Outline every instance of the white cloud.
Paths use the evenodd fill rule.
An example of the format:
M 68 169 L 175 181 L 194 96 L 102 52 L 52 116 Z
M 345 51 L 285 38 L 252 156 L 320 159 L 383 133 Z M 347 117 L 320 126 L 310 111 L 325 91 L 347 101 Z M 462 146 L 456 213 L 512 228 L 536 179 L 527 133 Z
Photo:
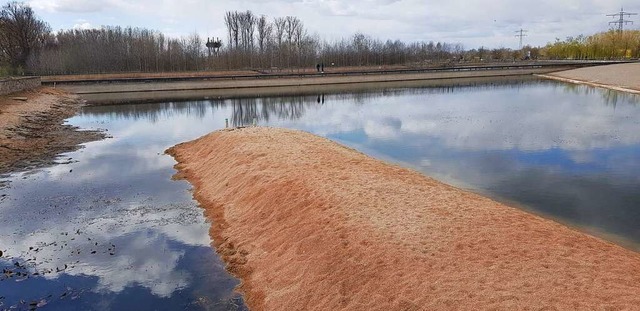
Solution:
M 608 30 L 611 19 L 606 14 L 615 13 L 622 6 L 632 12 L 640 12 L 640 5 L 637 1 L 623 0 L 616 3 L 602 0 L 579 1 L 575 0 L 543 0 L 535 2 L 517 2 L 505 0 L 458 0 L 444 1 L 428 0 L 365 0 L 357 1 L 335 0 L 303 0 L 217 1 L 195 0 L 178 1 L 172 0 L 141 0 L 133 2 L 121 0 L 86 1 L 80 0 L 33 0 L 29 2 L 56 29 L 74 25 L 69 21 L 90 16 L 94 24 L 144 27 L 164 31 L 167 25 L 166 21 L 171 21 L 172 32 L 177 35 L 188 35 L 195 31 L 204 36 L 226 37 L 223 16 L 226 11 L 241 10 L 250 10 L 258 15 L 266 15 L 269 19 L 280 16 L 294 15 L 300 18 L 310 33 L 318 33 L 320 37 L 331 40 L 350 36 L 360 31 L 380 39 L 400 39 L 406 41 L 439 41 L 464 44 L 468 48 L 483 46 L 488 47 L 517 47 L 518 43 L 514 32 L 521 28 L 529 30 L 524 44 L 543 45 L 556 39 Z
M 95 27 L 88 22 L 84 21 L 85 22 L 81 22 L 74 24 L 73 29 L 78 30 L 85 30 L 89 29 L 93 29 L 97 28 Z

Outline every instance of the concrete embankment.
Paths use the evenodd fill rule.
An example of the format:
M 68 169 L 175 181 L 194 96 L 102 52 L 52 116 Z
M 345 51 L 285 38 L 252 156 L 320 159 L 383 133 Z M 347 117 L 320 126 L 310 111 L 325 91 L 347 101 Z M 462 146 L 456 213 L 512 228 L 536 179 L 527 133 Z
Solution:
M 194 195 L 212 222 L 211 235 L 228 268 L 242 279 L 241 289 L 246 295 L 248 305 L 254 310 L 428 310 L 473 309 L 540 310 L 633 309 L 640 305 L 640 254 L 631 251 L 548 220 L 447 185 L 410 170 L 382 162 L 317 136 L 294 130 L 254 127 L 214 132 L 196 140 L 178 145 L 167 151 L 177 159 L 178 177 L 185 178 L 195 186 Z
M 627 63 L 623 64 L 618 64 L 602 66 L 582 68 L 557 72 L 545 74 L 539 74 L 539 76 L 560 81 L 572 83 L 588 85 L 636 94 L 640 94 L 640 63 Z
M 381 83 L 393 85 L 427 85 L 436 83 L 449 84 L 471 79 L 501 79 L 528 76 L 556 71 L 563 67 L 546 66 L 542 68 L 501 69 L 447 71 L 395 74 L 353 74 L 345 75 L 262 78 L 258 76 L 245 79 L 201 80 L 170 82 L 155 82 L 151 80 L 144 83 L 96 83 L 61 85 L 57 87 L 77 94 L 91 105 L 132 103 L 137 102 L 172 101 L 208 98 L 225 98 L 247 96 L 265 96 L 283 94 L 318 92 L 334 92 L 346 87 L 351 88 L 379 88 Z
M 41 81 L 40 77 L 20 77 L 16 78 L 12 78 L 0 79 L 0 96 L 14 93 L 27 90 L 32 90 L 41 86 Z

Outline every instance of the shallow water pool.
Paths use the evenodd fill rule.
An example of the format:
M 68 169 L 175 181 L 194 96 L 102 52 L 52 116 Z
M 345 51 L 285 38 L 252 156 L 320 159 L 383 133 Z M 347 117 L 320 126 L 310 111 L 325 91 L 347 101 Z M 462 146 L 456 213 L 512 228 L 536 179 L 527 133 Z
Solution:
M 82 128 L 105 129 L 113 138 L 87 144 L 85 149 L 62 155 L 57 166 L 7 177 L 9 187 L 0 190 L 0 265 L 4 273 L 0 277 L 0 309 L 43 307 L 54 309 L 203 309 L 226 310 L 245 309 L 241 296 L 232 291 L 239 281 L 225 272 L 223 264 L 210 246 L 209 224 L 191 197 L 189 183 L 172 180 L 174 160 L 163 153 L 166 148 L 224 127 L 252 124 L 296 128 L 324 136 L 381 159 L 407 166 L 442 180 L 546 216 L 640 251 L 640 112 L 639 96 L 549 81 L 529 80 L 444 87 L 405 88 L 383 88 L 367 91 L 256 98 L 218 99 L 187 102 L 115 106 L 88 107 L 67 122 Z

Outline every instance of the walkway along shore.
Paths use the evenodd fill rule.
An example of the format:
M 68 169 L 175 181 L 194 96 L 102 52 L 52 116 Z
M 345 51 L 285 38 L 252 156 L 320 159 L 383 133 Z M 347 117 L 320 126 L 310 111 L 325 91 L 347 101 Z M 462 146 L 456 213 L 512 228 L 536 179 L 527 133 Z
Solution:
M 640 63 L 628 63 L 624 64 L 618 64 L 577 69 L 545 74 L 538 74 L 535 76 L 571 83 L 580 84 L 603 88 L 635 94 L 640 94 Z
M 305 132 L 274 128 L 253 127 L 217 131 L 195 140 L 172 147 L 166 151 L 177 159 L 177 178 L 185 178 L 194 185 L 194 197 L 200 202 L 212 224 L 210 233 L 229 270 L 243 279 L 239 289 L 245 293 L 247 303 L 252 310 L 439 310 L 464 309 L 540 310 L 635 309 L 640 305 L 640 254 L 577 231 L 552 221 L 442 183 L 411 170 L 382 162 L 323 138 Z

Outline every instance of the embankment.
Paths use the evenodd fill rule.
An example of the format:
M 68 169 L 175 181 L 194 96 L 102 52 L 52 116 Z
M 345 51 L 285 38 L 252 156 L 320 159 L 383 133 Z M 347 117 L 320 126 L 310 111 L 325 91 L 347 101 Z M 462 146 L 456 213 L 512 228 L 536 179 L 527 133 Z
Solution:
M 334 92 L 344 88 L 375 88 L 399 85 L 418 85 L 449 84 L 467 80 L 488 79 L 511 79 L 556 71 L 567 66 L 545 66 L 529 68 L 466 70 L 437 71 L 433 72 L 372 74 L 366 72 L 344 73 L 337 75 L 302 75 L 298 77 L 275 77 L 255 75 L 249 78 L 202 79 L 198 80 L 166 82 L 158 82 L 152 79 L 143 83 L 102 83 L 96 82 L 81 84 L 58 85 L 58 87 L 82 97 L 89 105 L 124 104 L 140 102 L 158 102 L 188 100 L 207 98 L 229 98 L 247 96 L 267 96 L 280 94 Z
M 631 93 L 640 94 L 640 63 L 626 63 L 624 64 L 618 64 L 602 66 L 575 69 L 545 74 L 538 74 L 542 77 L 571 83 L 588 85 L 603 88 Z
M 41 81 L 40 77 L 20 77 L 16 78 L 12 78 L 0 79 L 0 96 L 18 92 L 27 90 L 31 90 L 41 86 Z
M 576 231 L 554 222 L 441 183 L 411 170 L 384 163 L 320 137 L 294 130 L 252 127 L 241 129 L 217 131 L 196 140 L 178 145 L 167 151 L 177 159 L 178 177 L 186 178 L 195 186 L 194 196 L 201 203 L 212 222 L 211 235 L 229 270 L 244 280 L 240 288 L 246 295 L 248 304 L 252 310 L 416 310 L 487 309 L 521 310 L 540 309 L 633 309 L 640 305 L 640 254 Z

